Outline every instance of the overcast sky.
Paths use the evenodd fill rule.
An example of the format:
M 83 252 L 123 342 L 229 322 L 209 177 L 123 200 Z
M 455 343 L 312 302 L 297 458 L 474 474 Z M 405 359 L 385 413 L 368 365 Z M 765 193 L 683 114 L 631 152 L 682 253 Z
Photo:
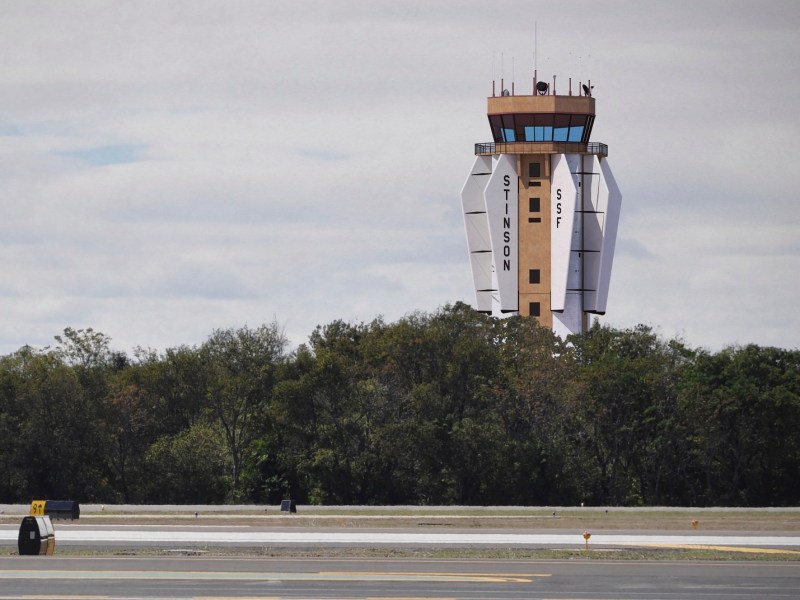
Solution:
M 609 144 L 609 161 L 624 197 L 606 324 L 626 328 L 641 322 L 710 350 L 747 342 L 797 349 L 800 338 L 800 197 L 800 1 L 462 1 L 76 0 L 72 1 L 0 0 L 0 355 L 27 345 L 46 346 L 66 327 L 93 328 L 111 336 L 114 349 L 130 352 L 136 345 L 157 350 L 202 343 L 215 328 L 254 326 L 277 319 L 294 344 L 304 342 L 317 324 L 344 321 L 395 320 L 415 310 L 430 311 L 457 301 L 474 303 L 459 193 L 472 163 L 474 143 L 491 141 L 485 110 L 493 79 L 515 80 L 517 93 L 530 93 L 535 48 L 540 79 L 557 75 L 557 92 L 565 93 L 568 79 L 593 82 L 597 114 L 592 140 Z

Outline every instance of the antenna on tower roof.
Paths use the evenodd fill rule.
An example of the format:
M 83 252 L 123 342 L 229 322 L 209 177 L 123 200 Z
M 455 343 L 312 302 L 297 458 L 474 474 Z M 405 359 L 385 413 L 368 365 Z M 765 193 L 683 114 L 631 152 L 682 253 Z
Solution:
M 492 97 L 496 96 L 495 95 L 496 68 L 495 64 L 496 62 L 496 53 L 494 50 L 492 53 Z
M 512 66 L 511 83 L 512 91 L 511 95 L 514 95 L 515 77 L 515 57 L 512 56 Z

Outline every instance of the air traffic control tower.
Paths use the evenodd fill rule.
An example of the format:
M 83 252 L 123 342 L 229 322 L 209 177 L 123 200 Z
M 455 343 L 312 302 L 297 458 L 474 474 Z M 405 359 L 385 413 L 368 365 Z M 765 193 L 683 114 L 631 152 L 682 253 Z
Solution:
M 556 94 L 556 81 L 540 81 L 534 74 L 532 95 L 517 95 L 502 88 L 502 93 L 488 98 L 488 118 L 494 142 L 475 144 L 475 160 L 462 190 L 461 196 L 477 309 L 497 316 L 518 315 L 534 317 L 561 337 L 586 331 L 591 314 L 605 314 L 622 196 L 607 163 L 608 145 L 590 141 L 596 108 L 591 85 L 579 83 L 574 96 L 570 79 L 567 94 Z

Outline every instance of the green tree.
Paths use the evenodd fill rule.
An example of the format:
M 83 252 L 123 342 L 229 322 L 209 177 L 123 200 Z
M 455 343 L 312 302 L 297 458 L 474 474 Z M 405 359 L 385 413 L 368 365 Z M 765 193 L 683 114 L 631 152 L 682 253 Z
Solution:
M 578 366 L 569 386 L 569 403 L 579 423 L 575 441 L 585 452 L 588 459 L 585 484 L 588 502 L 615 505 L 657 504 L 677 493 L 671 487 L 680 481 L 681 463 L 686 451 L 677 413 L 677 399 L 681 370 L 693 354 L 678 340 L 663 342 L 649 327 L 642 325 L 623 331 L 595 324 L 585 337 L 573 337 L 573 355 Z
M 225 502 L 230 486 L 230 456 L 223 436 L 213 425 L 199 422 L 175 436 L 164 436 L 151 445 L 147 451 L 145 457 L 150 477 L 148 496 L 152 502 L 160 503 L 191 504 L 204 503 L 212 504 Z
M 306 368 L 297 382 L 292 386 L 284 385 L 281 392 L 283 423 L 289 426 L 291 443 L 297 462 L 297 467 L 305 483 L 307 497 L 311 502 L 346 504 L 365 501 L 363 494 L 364 476 L 362 460 L 366 444 L 366 417 L 359 389 L 364 373 L 361 343 L 363 338 L 369 331 L 369 326 L 347 324 L 341 321 L 336 321 L 327 326 L 317 328 L 310 337 L 310 351 Z
M 7 359 L 6 365 L 14 375 L 6 381 L 6 393 L 11 396 L 12 419 L 5 421 L 13 443 L 16 493 L 20 500 L 29 500 L 32 496 L 57 498 L 70 497 L 83 501 L 97 500 L 109 496 L 110 488 L 105 463 L 106 439 L 103 434 L 97 407 L 85 394 L 78 376 L 70 366 L 64 364 L 58 352 L 36 352 L 26 348 Z
M 462 302 L 442 309 L 433 314 L 414 313 L 382 329 L 379 334 L 364 338 L 370 346 L 365 352 L 373 364 L 372 374 L 386 400 L 378 438 L 386 438 L 377 455 L 394 469 L 386 472 L 387 478 L 405 483 L 403 490 L 396 489 L 396 493 L 418 503 L 479 503 L 486 494 L 496 490 L 498 455 L 503 446 L 490 396 L 486 392 L 496 374 L 498 366 L 497 341 L 492 319 L 473 310 Z M 487 446 L 480 450 L 475 440 L 484 440 Z
M 231 463 L 232 499 L 238 499 L 240 492 L 240 480 L 244 459 L 254 442 L 264 430 L 264 421 L 275 383 L 276 368 L 285 358 L 287 340 L 277 322 L 254 329 L 247 328 L 216 330 L 200 349 L 208 376 L 206 396 L 208 405 L 224 436 Z
M 143 390 L 139 386 L 122 382 L 114 382 L 105 403 L 104 417 L 101 422 L 107 429 L 109 442 L 105 453 L 115 480 L 115 487 L 119 492 L 119 497 L 126 503 L 145 501 L 149 477 L 145 463 L 145 454 L 151 442 L 155 427 Z
M 502 420 L 506 438 L 504 466 L 506 482 L 504 493 L 509 502 L 516 504 L 555 505 L 580 502 L 581 481 L 585 473 L 580 453 L 574 442 L 575 418 L 564 399 L 564 389 L 574 375 L 574 364 L 567 359 L 568 349 L 562 340 L 533 319 L 514 317 L 496 323 L 500 363 L 498 374 L 491 387 L 497 412 Z
M 796 505 L 800 500 L 800 483 L 797 476 L 800 455 L 800 352 L 749 345 L 742 347 L 731 347 L 715 354 L 702 352 L 684 381 L 681 398 L 685 418 L 692 426 L 690 460 L 697 475 L 690 499 L 691 503 L 754 506 Z
M 63 330 L 63 335 L 57 335 L 53 337 L 58 343 L 55 351 L 65 364 L 87 368 L 108 366 L 112 359 L 112 353 L 110 349 L 110 338 L 101 332 L 97 332 L 90 328 L 76 330 L 68 326 Z

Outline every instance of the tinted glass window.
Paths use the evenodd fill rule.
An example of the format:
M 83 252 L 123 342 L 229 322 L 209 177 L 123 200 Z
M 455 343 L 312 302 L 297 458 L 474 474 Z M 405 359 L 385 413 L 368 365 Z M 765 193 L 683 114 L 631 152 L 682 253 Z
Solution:
M 577 126 L 572 126 L 569 131 L 568 142 L 579 142 L 582 140 L 583 132 L 584 127 L 580 126 L 576 127 Z
M 516 137 L 518 141 L 535 141 L 533 136 L 534 114 L 527 113 L 515 114 L 515 125 Z
M 535 141 L 552 141 L 553 137 L 553 115 L 536 115 L 534 137 L 535 135 Z
M 568 140 L 569 125 L 570 115 L 556 115 L 555 118 L 553 134 L 553 141 L 564 142 Z
M 588 142 L 590 138 L 594 117 L 590 115 L 586 117 L 586 123 L 583 136 L 582 142 Z
M 536 141 L 535 138 L 535 127 L 533 126 L 527 126 L 524 128 L 525 136 L 525 141 Z
M 490 115 L 489 120 L 494 142 L 503 142 L 587 142 L 590 136 L 593 120 L 591 115 L 545 114 L 522 113 L 518 114 Z
M 501 137 L 502 141 L 507 142 L 512 142 L 516 141 L 516 138 L 514 126 L 514 115 L 502 115 L 502 126 Z
M 586 117 L 582 115 L 572 115 L 570 123 L 570 127 L 568 137 L 568 142 L 580 142 L 582 141 L 585 128 Z
M 490 128 L 491 126 L 493 140 L 496 142 L 502 142 L 502 136 L 501 131 L 502 127 L 501 118 L 498 114 L 489 116 Z

